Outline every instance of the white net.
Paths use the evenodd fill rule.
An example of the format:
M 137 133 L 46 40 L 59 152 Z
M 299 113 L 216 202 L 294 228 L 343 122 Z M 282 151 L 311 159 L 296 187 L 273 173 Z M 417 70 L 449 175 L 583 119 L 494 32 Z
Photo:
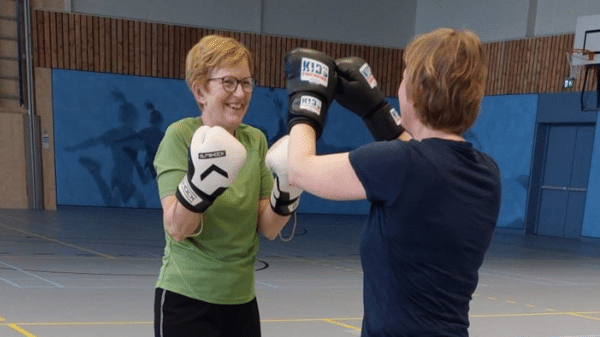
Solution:
M 583 65 L 576 65 L 570 64 L 570 68 L 569 77 L 575 79 L 577 79 L 581 77 L 583 72 L 583 69 L 586 67 Z
M 572 79 L 577 79 L 581 77 L 585 68 L 586 62 L 592 61 L 594 58 L 594 53 L 587 50 L 581 49 L 574 49 L 567 52 L 567 57 L 569 64 L 570 68 L 569 77 L 574 78 Z

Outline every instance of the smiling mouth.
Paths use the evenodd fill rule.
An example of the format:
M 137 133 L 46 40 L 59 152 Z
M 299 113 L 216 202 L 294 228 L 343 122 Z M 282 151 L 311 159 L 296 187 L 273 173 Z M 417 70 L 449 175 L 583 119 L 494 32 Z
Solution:
M 226 106 L 235 110 L 240 110 L 242 109 L 244 105 L 240 103 L 228 103 L 230 104 L 226 104 Z

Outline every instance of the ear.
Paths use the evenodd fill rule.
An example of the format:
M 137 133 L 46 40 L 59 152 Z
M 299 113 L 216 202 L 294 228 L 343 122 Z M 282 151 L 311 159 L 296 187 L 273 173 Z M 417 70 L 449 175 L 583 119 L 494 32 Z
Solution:
M 206 95 L 207 93 L 205 88 L 197 81 L 196 81 L 192 83 L 192 90 L 191 90 L 197 102 L 198 102 L 203 105 L 205 105 L 206 101 Z

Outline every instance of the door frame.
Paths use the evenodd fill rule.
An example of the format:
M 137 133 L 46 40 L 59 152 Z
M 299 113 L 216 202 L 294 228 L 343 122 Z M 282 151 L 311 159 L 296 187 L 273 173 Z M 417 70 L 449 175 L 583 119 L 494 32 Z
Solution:
M 559 93 L 557 94 L 544 94 L 539 96 L 533 147 L 532 157 L 525 215 L 525 234 L 536 235 L 537 233 L 541 195 L 542 180 L 544 175 L 543 171 L 546 158 L 546 150 L 548 138 L 548 131 L 550 127 L 562 125 L 596 125 L 598 114 L 597 112 L 582 111 L 580 107 L 578 93 Z

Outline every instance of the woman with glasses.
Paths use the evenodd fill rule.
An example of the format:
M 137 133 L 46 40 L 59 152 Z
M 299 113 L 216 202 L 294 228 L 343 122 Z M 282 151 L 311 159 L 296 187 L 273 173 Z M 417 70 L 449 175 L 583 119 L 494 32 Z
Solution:
M 155 293 L 155 336 L 260 336 L 260 321 L 254 286 L 254 264 L 259 242 L 258 232 L 273 241 L 296 208 L 289 205 L 284 211 L 269 204 L 275 179 L 265 163 L 268 147 L 265 135 L 258 129 L 242 123 L 250 102 L 253 89 L 253 59 L 248 49 L 234 39 L 211 35 L 203 38 L 189 51 L 186 61 L 186 82 L 196 100 L 201 112 L 200 116 L 185 118 L 169 125 L 154 160 L 163 213 L 166 245 Z M 196 173 L 204 163 L 220 160 L 221 168 L 207 169 L 208 174 L 200 179 Z M 219 193 L 208 195 L 207 190 L 218 185 L 219 173 L 230 181 L 216 189 Z M 195 150 L 196 146 L 205 148 L 205 152 Z M 215 141 L 217 146 L 210 151 Z

